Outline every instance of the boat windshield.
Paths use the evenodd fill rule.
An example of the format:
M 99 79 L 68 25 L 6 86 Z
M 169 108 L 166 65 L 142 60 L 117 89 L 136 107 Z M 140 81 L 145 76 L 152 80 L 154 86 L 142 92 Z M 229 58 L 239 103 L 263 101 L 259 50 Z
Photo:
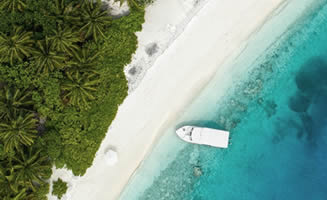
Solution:
M 193 130 L 194 128 L 192 126 L 191 130 L 187 133 L 188 137 L 189 135 L 190 141 L 192 141 L 192 136 Z

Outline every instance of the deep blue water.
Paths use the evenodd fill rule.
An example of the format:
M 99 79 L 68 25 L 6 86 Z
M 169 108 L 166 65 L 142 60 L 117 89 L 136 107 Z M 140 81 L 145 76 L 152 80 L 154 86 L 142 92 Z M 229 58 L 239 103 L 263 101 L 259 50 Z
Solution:
M 206 105 L 200 116 L 195 117 L 200 120 L 195 125 L 215 126 L 224 128 L 231 131 L 232 144 L 226 151 L 209 147 L 193 145 L 187 145 L 169 165 L 160 174 L 154 181 L 151 186 L 144 191 L 139 199 L 197 200 L 327 200 L 327 7 L 327 3 L 323 3 L 313 11 L 302 18 L 293 26 L 291 31 L 253 63 L 254 67 L 245 79 L 231 87 L 230 92 L 219 105 L 215 104 Z M 195 176 L 195 169 L 201 169 L 202 176 Z

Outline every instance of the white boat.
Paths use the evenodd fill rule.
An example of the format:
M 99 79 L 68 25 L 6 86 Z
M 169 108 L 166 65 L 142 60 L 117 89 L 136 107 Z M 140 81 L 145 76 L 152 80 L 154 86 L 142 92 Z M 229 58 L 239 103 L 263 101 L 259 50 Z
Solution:
M 176 134 L 183 140 L 190 143 L 198 144 L 207 145 L 220 148 L 226 148 L 228 147 L 229 139 L 229 133 L 230 132 L 221 130 L 203 127 L 189 126 L 184 126 L 176 130 Z

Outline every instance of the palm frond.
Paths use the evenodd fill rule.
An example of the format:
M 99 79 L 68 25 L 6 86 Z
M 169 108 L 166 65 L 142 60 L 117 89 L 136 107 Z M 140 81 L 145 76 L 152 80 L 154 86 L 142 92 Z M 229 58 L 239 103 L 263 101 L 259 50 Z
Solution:
M 87 38 L 92 36 L 93 38 L 96 42 L 100 39 L 105 37 L 104 35 L 104 31 L 105 27 L 111 24 L 112 20 L 110 16 L 109 15 L 108 11 L 105 11 L 101 10 L 101 1 L 97 0 L 96 2 L 90 1 L 85 1 L 82 5 L 82 20 L 84 23 L 80 30 L 80 32 L 84 34 L 86 39 Z
M 23 11 L 26 6 L 26 4 L 25 0 L 3 0 L 1 1 L 0 2 L 0 9 L 2 10 L 6 10 L 10 12 L 21 11 Z
M 76 106 L 82 109 L 88 109 L 89 107 L 89 101 L 97 99 L 94 95 L 97 90 L 96 88 L 99 83 L 99 79 L 98 76 L 90 76 L 89 73 L 77 71 L 73 71 L 73 72 L 68 71 L 66 74 L 68 80 L 64 82 L 61 86 L 61 88 L 64 93 L 63 98 L 67 100 L 68 100 L 70 105 Z
M 32 100 L 32 93 L 28 90 L 23 90 L 15 88 L 11 88 L 7 86 L 3 87 L 5 88 L 0 89 L 0 119 L 4 120 L 5 119 L 11 119 L 13 115 L 15 115 L 21 110 L 25 111 L 26 112 L 30 112 L 32 108 L 31 106 L 34 104 Z
M 52 44 L 52 48 L 53 48 L 58 52 L 63 52 L 68 54 L 71 55 L 79 49 L 79 47 L 75 44 L 80 41 L 78 33 L 73 31 L 72 29 L 67 27 L 63 28 L 60 27 L 62 26 L 58 26 L 58 30 L 54 30 L 54 35 L 49 38 L 51 40 Z
M 20 112 L 20 113 L 15 116 L 14 116 L 9 120 L 5 120 L 1 122 L 0 123 L 0 140 L 3 142 L 4 146 L 4 151 L 6 152 L 10 152 L 14 150 L 14 149 L 18 150 L 23 146 L 21 145 L 29 146 L 34 143 L 34 139 L 36 136 L 37 131 L 36 129 L 37 125 L 37 121 L 35 118 L 33 113 L 26 113 Z
M 19 28 L 15 28 L 14 32 L 10 35 L 0 34 L 0 62 L 9 62 L 12 66 L 16 60 L 21 61 L 26 57 L 27 57 L 31 56 L 34 51 L 33 47 L 32 46 L 34 42 L 31 38 L 33 33 L 29 32 L 24 32 L 21 27 L 17 27 Z
M 65 66 L 64 62 L 67 58 L 65 56 L 57 52 L 52 48 L 52 44 L 50 40 L 48 39 L 43 40 L 45 41 L 38 41 L 37 43 L 38 49 L 34 54 L 34 56 L 35 64 L 38 69 L 38 73 L 42 73 L 47 74 L 50 72 L 60 69 L 61 69 Z

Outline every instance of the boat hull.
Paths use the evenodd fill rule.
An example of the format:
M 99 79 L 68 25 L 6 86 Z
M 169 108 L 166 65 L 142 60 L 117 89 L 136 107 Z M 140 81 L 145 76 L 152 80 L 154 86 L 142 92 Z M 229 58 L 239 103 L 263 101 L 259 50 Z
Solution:
M 188 126 L 184 126 L 176 130 L 176 134 L 183 140 L 189 143 L 212 146 L 219 148 L 228 148 L 229 140 L 229 132 L 227 131 L 209 128 L 204 127 Z

